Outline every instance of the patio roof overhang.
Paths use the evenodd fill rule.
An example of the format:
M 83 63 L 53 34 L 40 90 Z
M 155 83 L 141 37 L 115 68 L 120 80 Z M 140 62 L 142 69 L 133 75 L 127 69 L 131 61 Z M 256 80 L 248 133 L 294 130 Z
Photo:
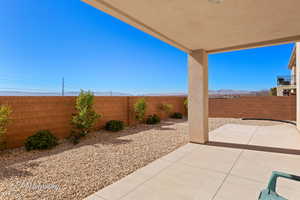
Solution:
M 85 2 L 139 29 L 171 45 L 189 53 L 195 50 L 203 49 L 209 53 L 214 53 L 228 51 L 293 42 L 300 41 L 300 0 L 278 0 L 274 1 L 266 0 L 224 0 L 220 3 L 212 3 L 217 0 L 189 0 L 187 1 L 179 0 L 97 0 L 82 0 Z

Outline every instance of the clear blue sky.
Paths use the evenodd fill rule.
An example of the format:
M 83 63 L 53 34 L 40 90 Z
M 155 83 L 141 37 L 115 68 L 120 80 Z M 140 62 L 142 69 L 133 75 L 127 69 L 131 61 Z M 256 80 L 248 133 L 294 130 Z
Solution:
M 37 88 L 45 90 L 59 90 L 61 77 L 65 77 L 68 90 L 81 89 L 91 89 L 95 91 L 116 91 L 136 94 L 141 93 L 181 92 L 187 92 L 187 55 L 183 52 L 168 45 L 120 21 L 101 12 L 78 0 L 11 0 L 1 2 L 0 9 L 0 88 Z M 269 88 L 275 85 L 275 79 L 277 75 L 285 75 L 289 74 L 287 66 L 293 44 L 277 46 L 219 54 L 209 55 L 209 89 L 218 89 L 257 90 Z

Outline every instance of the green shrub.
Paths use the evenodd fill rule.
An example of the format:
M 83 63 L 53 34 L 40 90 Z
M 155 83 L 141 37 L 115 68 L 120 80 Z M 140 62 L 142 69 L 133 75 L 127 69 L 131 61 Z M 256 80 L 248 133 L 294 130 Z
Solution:
M 0 106 L 0 150 L 5 149 L 6 147 L 6 139 L 7 125 L 9 124 L 10 120 L 9 115 L 10 117 L 11 112 L 11 108 L 3 105 L 4 106 Z
M 144 120 L 147 107 L 146 101 L 145 98 L 143 98 L 139 99 L 134 105 L 134 109 L 136 121 L 137 120 L 141 122 L 145 121 Z
M 146 120 L 146 124 L 156 124 L 160 122 L 160 117 L 155 114 L 153 115 L 149 115 Z
M 159 109 L 167 114 L 169 114 L 171 111 L 173 107 L 173 105 L 169 104 L 160 104 L 159 107 Z
M 185 114 L 188 115 L 188 99 L 187 97 L 184 101 L 184 104 Z
M 187 111 L 188 109 L 188 99 L 187 97 L 184 101 L 184 106 Z
M 115 120 L 110 120 L 112 121 L 108 121 L 106 124 L 105 128 L 106 130 L 116 132 L 124 129 L 124 123 L 123 121 Z
M 27 138 L 25 142 L 25 147 L 27 151 L 38 149 L 39 150 L 45 149 L 49 149 L 57 145 L 58 144 L 58 140 L 50 131 L 46 130 L 43 130 L 39 131 L 35 134 Z
M 81 91 L 79 95 L 76 99 L 76 104 L 75 106 L 77 113 L 72 116 L 72 120 L 71 122 L 73 126 L 73 129 L 70 137 L 74 144 L 76 144 L 79 142 L 79 138 L 80 138 L 88 134 L 93 127 L 97 121 L 101 116 L 102 115 L 97 114 L 93 109 L 94 96 L 92 92 L 88 91 L 86 92 L 82 90 Z
M 176 112 L 172 114 L 171 117 L 171 118 L 178 119 L 182 119 L 183 117 L 182 113 Z

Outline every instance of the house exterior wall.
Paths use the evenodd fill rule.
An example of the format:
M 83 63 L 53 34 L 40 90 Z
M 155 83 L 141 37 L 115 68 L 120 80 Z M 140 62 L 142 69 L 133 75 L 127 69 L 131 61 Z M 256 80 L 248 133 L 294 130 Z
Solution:
M 277 96 L 285 96 L 284 93 L 284 91 L 288 91 L 292 92 L 292 91 L 296 90 L 296 85 L 280 85 L 282 86 L 277 86 Z
M 74 107 L 75 101 L 75 97 L 0 97 L 0 105 L 5 104 L 11 106 L 13 112 L 11 116 L 12 120 L 8 128 L 7 137 L 8 147 L 17 147 L 22 146 L 27 137 L 33 135 L 36 131 L 46 129 L 51 130 L 54 134 L 60 138 L 64 138 L 69 135 L 71 128 L 70 121 L 73 113 L 75 113 Z M 230 99 L 209 99 L 209 117 L 241 118 L 245 117 L 264 118 L 269 118 L 285 120 L 295 120 L 296 114 L 296 104 L 295 97 L 268 97 L 245 97 Z M 133 105 L 140 97 L 95 97 L 95 102 L 94 107 L 97 112 L 103 115 L 97 124 L 95 130 L 101 129 L 108 120 L 121 120 L 129 125 L 133 125 L 137 123 L 134 118 L 133 111 Z M 185 97 L 180 97 L 161 96 L 157 97 L 145 97 L 148 105 L 147 114 L 159 114 L 163 119 L 169 117 L 157 108 L 162 103 L 173 104 L 173 112 L 178 112 L 185 113 L 184 103 Z

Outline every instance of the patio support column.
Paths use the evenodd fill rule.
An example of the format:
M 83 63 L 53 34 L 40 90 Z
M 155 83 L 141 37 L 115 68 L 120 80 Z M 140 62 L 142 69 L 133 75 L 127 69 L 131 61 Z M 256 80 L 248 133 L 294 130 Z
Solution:
M 208 56 L 206 51 L 202 50 L 197 50 L 190 53 L 188 61 L 189 75 L 189 87 L 188 106 L 188 110 L 189 132 L 190 142 L 199 143 L 206 143 L 208 140 Z
M 300 130 L 300 42 L 297 42 L 295 47 L 296 49 L 296 121 L 298 130 Z

